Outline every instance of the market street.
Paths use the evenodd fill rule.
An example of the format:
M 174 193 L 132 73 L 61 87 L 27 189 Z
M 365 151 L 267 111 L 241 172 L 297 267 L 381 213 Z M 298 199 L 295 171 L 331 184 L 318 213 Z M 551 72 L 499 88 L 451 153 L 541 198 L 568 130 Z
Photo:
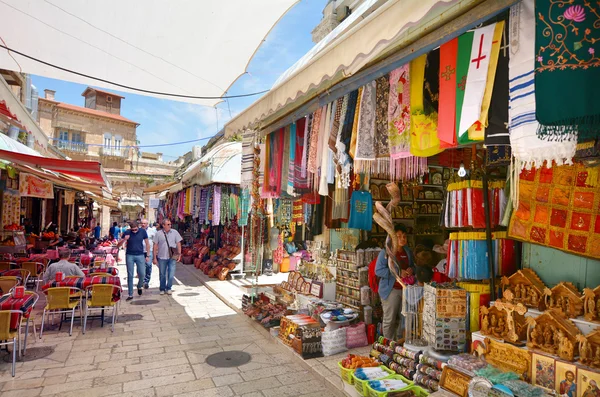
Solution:
M 32 355 L 41 347 L 52 347 L 53 353 L 48 356 L 31 361 L 18 363 L 16 377 L 12 379 L 5 351 L 0 357 L 0 393 L 3 397 L 56 396 L 66 397 L 83 395 L 87 397 L 111 395 L 143 397 L 148 396 L 341 396 L 307 365 L 321 365 L 316 362 L 307 364 L 260 328 L 259 324 L 236 312 L 220 300 L 199 281 L 189 267 L 179 264 L 173 296 L 160 296 L 158 289 L 158 272 L 154 272 L 149 289 L 141 297 L 135 296 L 133 302 L 144 300 L 157 301 L 154 305 L 133 305 L 122 300 L 119 312 L 121 317 L 112 334 L 108 323 L 101 329 L 99 319 L 89 323 L 85 336 L 76 320 L 72 338 L 68 336 L 68 323 L 59 332 L 57 326 L 46 328 L 41 341 L 31 334 L 28 343 L 28 354 Z M 245 365 L 229 368 L 215 368 L 204 362 L 209 354 L 237 349 L 251 354 L 251 361 Z M 34 312 L 36 324 L 39 328 L 44 298 L 42 294 Z M 123 285 L 126 276 L 125 266 L 119 265 Z

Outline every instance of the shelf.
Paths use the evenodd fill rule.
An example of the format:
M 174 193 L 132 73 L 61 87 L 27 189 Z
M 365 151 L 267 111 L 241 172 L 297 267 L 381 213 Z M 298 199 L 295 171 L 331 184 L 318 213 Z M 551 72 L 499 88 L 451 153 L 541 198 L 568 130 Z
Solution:
M 423 187 L 432 187 L 443 188 L 444 186 L 445 185 L 431 184 L 419 184 L 416 186 Z
M 355 309 L 360 310 L 360 307 L 352 305 L 352 304 L 342 302 L 338 302 L 341 303 L 343 305 L 348 306 Z
M 353 260 L 347 260 L 336 258 L 335 257 L 335 261 L 339 261 L 349 263 L 355 263 L 355 261 Z
M 336 288 L 338 285 L 339 284 L 339 286 L 341 286 L 353 289 L 359 291 L 360 291 L 360 288 L 344 284 L 340 283 L 337 283 L 336 284 Z
M 433 216 L 438 217 L 443 214 L 440 213 L 438 214 L 417 214 L 416 216 L 424 217 L 422 216 L 431 217 Z
M 356 270 L 347 269 L 338 267 L 336 267 L 337 270 L 348 271 L 354 273 L 358 273 L 358 271 Z
M 439 203 L 444 201 L 444 199 L 416 199 L 416 202 L 432 202 Z
M 442 233 L 432 233 L 428 234 L 416 234 L 416 236 L 436 236 L 445 235 Z
M 360 301 L 360 294 L 358 297 L 346 294 L 346 293 L 341 292 L 337 290 L 336 291 L 336 295 L 340 295 L 345 297 L 359 301 Z

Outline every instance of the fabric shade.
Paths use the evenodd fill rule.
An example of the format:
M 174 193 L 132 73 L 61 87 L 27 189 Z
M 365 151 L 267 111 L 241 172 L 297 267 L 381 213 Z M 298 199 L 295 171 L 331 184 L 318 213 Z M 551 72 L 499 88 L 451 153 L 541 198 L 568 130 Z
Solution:
M 242 146 L 242 142 L 228 142 L 212 149 L 188 168 L 182 178 L 182 182 L 190 184 L 195 183 L 202 186 L 217 183 L 234 184 L 239 186 L 241 178 L 241 166 Z
M 108 0 L 100 2 L 91 2 L 75 0 L 47 1 L 25 0 L 8 0 L 0 2 L 3 27 L 2 39 L 10 48 L 54 65 L 113 82 L 147 90 L 185 95 L 221 97 L 240 75 L 244 73 L 251 58 L 273 26 L 298 0 L 222 0 L 218 1 Z M 19 71 L 78 83 L 134 92 L 125 88 L 63 71 L 2 49 L 0 53 L 0 68 Z M 178 99 L 213 107 L 220 99 Z M 158 97 L 172 99 L 178 98 L 146 93 Z

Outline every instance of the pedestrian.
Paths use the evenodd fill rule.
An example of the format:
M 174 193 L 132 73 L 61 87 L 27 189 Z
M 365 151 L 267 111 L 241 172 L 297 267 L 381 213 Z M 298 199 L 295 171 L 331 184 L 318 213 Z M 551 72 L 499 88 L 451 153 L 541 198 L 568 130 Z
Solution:
M 181 244 L 182 238 L 178 231 L 171 229 L 171 221 L 167 219 L 163 221 L 162 230 L 157 232 L 154 238 L 153 263 L 159 266 L 160 292 L 161 296 L 165 294 L 170 295 L 171 293 L 173 280 L 176 268 L 176 263 L 181 259 Z
M 401 312 L 402 306 L 402 286 L 395 278 L 388 265 L 388 258 L 385 250 L 382 250 L 378 256 L 375 268 L 375 275 L 380 278 L 378 291 L 382 301 L 383 313 L 383 336 L 391 340 L 396 340 L 397 332 L 400 334 L 402 330 L 401 324 L 402 318 Z M 398 251 L 394 253 L 400 268 L 396 265 L 396 271 L 401 278 L 408 277 L 415 274 L 415 264 L 413 255 L 407 244 L 407 230 L 405 225 L 399 223 L 395 225 L 394 229 L 398 238 Z
M 156 233 L 156 228 L 153 226 L 149 226 L 149 221 L 146 219 L 142 219 L 141 224 L 142 228 L 147 232 L 150 247 L 148 251 L 144 250 L 145 260 L 146 265 L 145 269 L 144 288 L 147 289 L 149 288 L 149 283 L 151 278 L 153 257 L 153 240 Z
M 71 276 L 78 276 L 83 277 L 85 276 L 79 266 L 74 263 L 68 261 L 71 255 L 71 250 L 67 249 L 59 250 L 59 256 L 60 260 L 48 266 L 47 270 L 44 273 L 43 278 L 44 284 L 54 280 L 56 277 L 56 273 L 61 272 L 64 277 Z
M 147 252 L 150 252 L 150 247 L 147 233 L 144 229 L 140 229 L 138 223 L 133 221 L 130 225 L 130 229 L 124 232 L 123 238 L 118 245 L 119 249 L 127 241 L 126 254 L 127 280 L 128 284 L 128 296 L 126 300 L 129 301 L 133 299 L 133 291 L 134 267 L 136 266 L 138 278 L 138 286 L 137 284 L 138 295 L 142 295 L 142 290 L 145 274 L 145 268 L 146 262 L 144 256 L 144 246 Z
M 101 226 L 97 223 L 94 229 L 94 237 L 96 240 L 100 240 L 101 236 Z
M 117 222 L 113 222 L 113 225 L 109 233 L 115 238 L 113 239 L 119 240 L 120 234 L 120 229 Z

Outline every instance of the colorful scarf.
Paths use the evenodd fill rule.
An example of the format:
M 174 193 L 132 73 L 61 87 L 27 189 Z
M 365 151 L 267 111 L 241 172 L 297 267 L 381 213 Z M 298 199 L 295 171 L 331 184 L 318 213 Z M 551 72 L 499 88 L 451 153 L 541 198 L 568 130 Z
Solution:
M 600 79 L 600 19 L 599 6 L 596 1 L 580 0 L 573 0 L 569 2 L 553 0 L 536 0 L 535 5 L 536 24 L 535 38 L 536 56 L 535 60 L 536 116 L 539 123 L 538 136 L 543 140 L 565 141 L 578 136 L 581 141 L 600 136 L 600 97 L 598 93 L 598 83 Z
M 354 168 L 356 173 L 370 173 L 374 162 L 376 158 L 375 148 L 376 108 L 376 81 L 374 80 L 362 87 L 363 93 L 361 98 L 357 132 L 356 149 L 354 159 Z
M 313 115 L 311 114 L 306 117 L 306 122 L 305 122 L 303 146 L 301 168 L 301 174 L 302 178 L 307 178 L 307 174 L 308 158 L 309 152 L 310 132 L 312 128 Z
M 221 190 L 221 186 L 215 184 L 214 189 L 214 193 L 212 203 L 212 225 L 218 225 L 220 224 Z
M 350 98 L 351 94 L 347 94 L 342 100 L 340 115 L 340 120 L 336 142 L 337 167 L 340 174 L 339 182 L 344 186 L 348 186 L 350 179 L 350 159 L 347 150 L 347 143 L 345 139 L 345 134 L 348 130 L 347 121 L 348 123 L 348 113 Z
M 438 135 L 441 147 L 448 148 L 457 146 L 456 127 L 456 93 L 457 89 L 456 82 L 456 73 L 458 53 L 458 37 L 444 44 L 440 48 L 440 62 L 439 79 L 440 83 L 439 104 L 439 116 Z
M 411 127 L 411 132 L 410 151 L 412 155 L 420 157 L 429 157 L 439 153 L 444 150 L 440 146 L 440 142 L 437 136 L 437 112 L 439 97 L 439 78 L 438 74 L 439 64 L 439 50 L 437 50 L 421 56 L 411 61 L 410 68 L 410 79 Z
M 357 99 L 355 106 L 354 117 L 352 124 L 351 139 L 350 138 L 349 154 L 352 159 L 356 158 L 355 157 L 357 141 L 358 128 L 359 122 L 360 108 L 362 100 L 363 93 L 364 91 L 364 87 L 360 87 L 358 90 L 358 94 Z
M 284 189 L 280 190 L 280 195 L 283 193 L 287 193 L 287 189 L 289 182 L 289 172 L 290 150 L 290 124 L 283 129 L 283 150 L 282 163 L 281 184 Z
M 524 0 L 511 7 L 510 16 L 509 43 L 516 43 L 510 47 L 509 68 L 509 133 L 512 152 L 515 159 L 513 169 L 517 174 L 512 176 L 511 181 L 518 181 L 518 173 L 522 168 L 541 167 L 545 161 L 561 164 L 566 163 L 570 164 L 575 152 L 576 142 L 574 138 L 564 142 L 552 142 L 539 139 L 536 134 L 538 127 L 536 119 L 536 101 L 534 80 L 535 50 L 535 25 L 534 0 Z M 513 185 L 510 192 L 514 195 L 519 190 Z
M 508 126 L 508 110 L 509 94 L 507 88 L 509 85 L 509 72 L 508 67 L 509 61 L 507 40 L 502 39 L 499 51 L 499 55 L 489 111 L 488 126 L 485 130 L 485 136 L 484 141 L 486 146 L 495 145 L 510 145 Z M 506 34 L 502 37 L 508 37 Z M 506 29 L 506 26 L 502 29 Z
M 248 223 L 248 214 L 250 206 L 250 190 L 247 188 L 243 188 L 240 196 L 239 203 L 240 213 L 238 217 L 238 226 L 246 226 Z
M 375 165 L 375 173 L 381 175 L 381 176 L 389 174 L 389 165 L 390 151 L 388 139 L 388 121 L 389 95 L 390 89 L 389 76 L 383 76 L 376 80 L 376 109 L 375 132 L 375 140 L 374 144 L 376 160 Z
M 266 156 L 267 162 L 265 165 L 265 180 L 263 192 L 265 198 L 273 198 L 280 197 L 281 193 L 282 175 L 283 171 L 284 141 L 284 129 L 282 128 L 267 136 L 267 143 Z
M 253 169 L 254 153 L 254 143 L 256 131 L 249 129 L 243 132 L 242 137 L 242 150 L 241 173 L 241 186 L 249 188 L 251 186 L 253 174 L 252 173 Z
M 296 121 L 296 140 L 294 164 L 294 188 L 297 194 L 301 194 L 305 193 L 309 186 L 306 176 L 306 168 L 304 168 L 306 163 L 307 149 L 306 151 L 307 135 L 308 131 L 306 129 L 307 118 L 302 118 Z
M 337 143 L 340 135 L 341 127 L 341 121 L 343 121 L 342 110 L 344 106 L 344 102 L 347 96 L 345 96 L 337 99 L 335 103 L 335 110 L 331 128 L 329 136 L 329 148 L 335 155 L 336 160 L 337 158 Z
M 317 160 L 319 137 L 319 130 L 321 123 L 321 119 L 323 108 L 319 108 L 313 115 L 313 117 L 310 135 L 309 150 L 307 167 L 307 171 L 313 174 L 317 173 Z
M 329 153 L 329 138 L 332 121 L 332 109 L 333 103 L 330 103 L 323 108 L 325 108 L 324 115 L 321 120 L 322 126 L 320 130 L 319 144 L 318 157 L 317 155 L 319 165 L 318 172 L 315 174 L 314 185 L 317 189 L 320 195 L 326 196 L 328 191 L 327 184 L 327 176 Z

